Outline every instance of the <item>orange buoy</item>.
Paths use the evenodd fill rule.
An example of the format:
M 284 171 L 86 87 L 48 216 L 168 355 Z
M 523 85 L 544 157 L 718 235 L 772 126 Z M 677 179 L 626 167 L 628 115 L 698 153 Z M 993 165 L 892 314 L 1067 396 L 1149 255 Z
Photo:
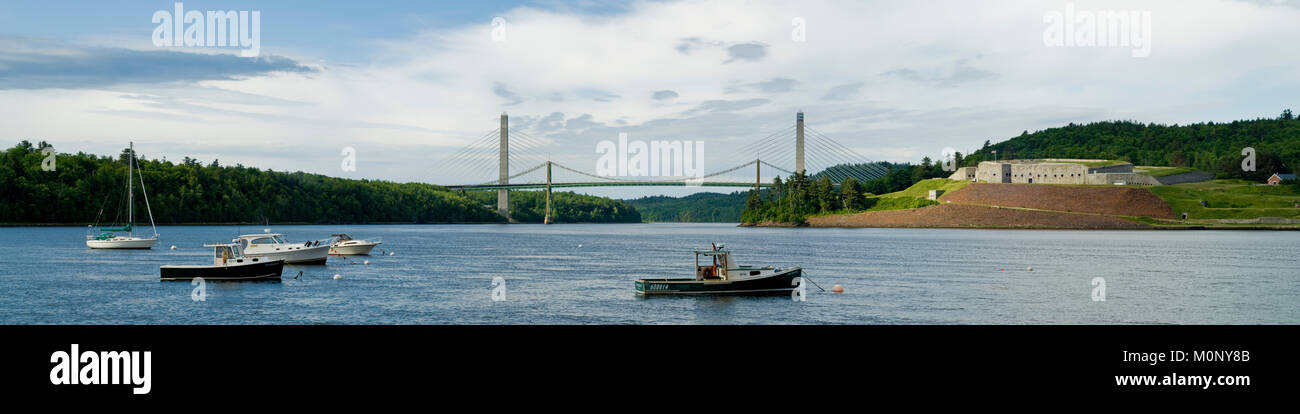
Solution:
M 837 293 L 843 293 L 844 289 L 842 285 L 837 284 L 833 286 L 832 291 L 832 292 Z

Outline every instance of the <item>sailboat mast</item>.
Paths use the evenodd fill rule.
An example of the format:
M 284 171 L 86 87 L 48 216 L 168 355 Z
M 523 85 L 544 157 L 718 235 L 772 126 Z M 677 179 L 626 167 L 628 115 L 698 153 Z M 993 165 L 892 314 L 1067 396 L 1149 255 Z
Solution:
M 133 141 L 129 145 L 128 172 L 128 229 L 130 229 L 127 234 L 133 235 L 134 220 L 133 199 L 133 176 L 132 171 L 134 163 Z

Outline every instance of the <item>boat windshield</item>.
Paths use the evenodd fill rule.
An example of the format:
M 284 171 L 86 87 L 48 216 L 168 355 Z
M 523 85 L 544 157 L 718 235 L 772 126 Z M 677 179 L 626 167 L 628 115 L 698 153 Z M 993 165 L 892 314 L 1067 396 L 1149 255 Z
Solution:
M 267 237 L 262 237 L 256 238 L 251 240 L 250 244 L 255 246 L 261 244 L 284 244 L 286 243 L 281 236 L 271 236 Z
M 235 256 L 230 246 L 216 246 L 214 250 L 214 258 L 225 258 L 227 259 L 236 257 Z

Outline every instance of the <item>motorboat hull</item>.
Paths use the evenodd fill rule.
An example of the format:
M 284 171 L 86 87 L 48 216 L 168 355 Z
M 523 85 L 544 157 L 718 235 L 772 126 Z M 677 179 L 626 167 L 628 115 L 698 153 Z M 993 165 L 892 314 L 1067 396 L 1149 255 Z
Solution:
M 94 249 L 151 249 L 159 239 L 155 238 L 113 237 L 109 239 L 90 239 L 86 240 L 87 247 Z
M 292 246 L 294 247 L 270 247 L 268 248 L 282 249 L 286 250 L 258 251 L 252 248 L 245 250 L 244 255 L 248 257 L 255 257 L 267 260 L 282 260 L 287 264 L 325 264 L 327 260 L 330 248 L 329 244 L 320 246 L 304 247 Z
M 372 250 L 380 243 L 376 242 L 374 243 L 358 243 L 342 245 L 334 245 L 329 252 L 330 255 L 343 256 L 369 255 Z
M 691 278 L 639 279 L 635 281 L 635 286 L 637 295 L 649 296 L 666 295 L 787 295 L 796 288 L 794 280 L 801 277 L 801 268 L 797 267 L 779 270 L 764 277 L 733 280 L 699 280 Z
M 160 266 L 160 281 L 181 281 L 201 278 L 206 281 L 279 281 L 284 264 L 282 260 L 267 260 L 243 258 L 239 260 L 249 262 L 224 265 L 188 266 Z

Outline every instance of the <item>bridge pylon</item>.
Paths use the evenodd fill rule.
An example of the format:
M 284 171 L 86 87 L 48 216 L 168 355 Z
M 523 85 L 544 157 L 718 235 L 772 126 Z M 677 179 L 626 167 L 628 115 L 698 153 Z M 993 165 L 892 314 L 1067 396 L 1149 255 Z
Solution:
M 547 161 L 546 166 L 546 186 L 545 190 L 546 194 L 546 206 L 543 224 L 553 224 L 551 201 L 552 163 L 551 161 Z
M 508 115 L 504 112 L 500 117 L 499 160 L 499 185 L 507 185 L 509 178 L 509 160 L 508 156 L 509 152 L 508 123 Z M 509 189 L 499 189 L 497 200 L 497 213 L 510 220 L 509 199 Z
M 797 114 L 796 127 L 795 154 L 795 171 L 801 174 L 805 172 L 805 158 L 804 145 L 805 141 L 804 134 L 804 113 L 800 110 Z

